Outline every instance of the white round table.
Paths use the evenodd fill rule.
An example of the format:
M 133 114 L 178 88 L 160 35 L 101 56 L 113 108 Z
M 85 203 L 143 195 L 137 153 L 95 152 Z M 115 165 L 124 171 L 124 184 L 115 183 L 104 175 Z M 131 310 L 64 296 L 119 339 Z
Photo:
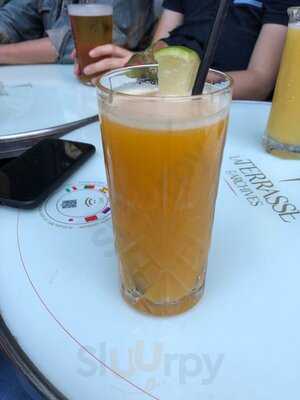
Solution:
M 166 318 L 150 317 L 137 312 L 124 303 L 119 292 L 118 273 L 106 187 L 99 127 L 97 123 L 68 134 L 66 138 L 92 143 L 97 146 L 97 154 L 38 209 L 33 211 L 18 211 L 4 207 L 0 207 L 0 308 L 3 322 L 1 339 L 15 356 L 31 380 L 52 399 L 65 398 L 72 400 L 136 400 L 140 399 L 181 400 L 280 400 L 284 398 L 296 398 L 299 394 L 300 329 L 299 316 L 300 297 L 299 290 L 300 273 L 298 255 L 300 227 L 300 165 L 298 161 L 280 160 L 264 152 L 261 142 L 270 107 L 268 103 L 235 102 L 232 106 L 228 136 L 223 162 L 209 262 L 205 296 L 199 305 L 183 315 Z M 46 66 L 1 68 L 1 80 L 8 76 L 10 82 L 31 81 L 51 95 L 41 107 L 45 107 L 43 119 L 32 108 L 22 115 L 22 121 L 6 122 L 33 128 L 42 122 L 44 126 L 78 117 L 92 114 L 96 108 L 93 89 L 81 86 L 72 77 L 70 67 Z M 57 112 L 48 114 L 47 100 L 57 104 Z

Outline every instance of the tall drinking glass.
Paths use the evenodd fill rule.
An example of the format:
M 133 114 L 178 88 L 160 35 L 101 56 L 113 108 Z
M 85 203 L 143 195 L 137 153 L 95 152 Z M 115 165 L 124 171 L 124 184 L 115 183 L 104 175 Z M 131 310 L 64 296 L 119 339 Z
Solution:
M 293 7 L 288 9 L 288 13 L 290 19 L 286 41 L 272 105 L 271 113 L 269 119 L 264 142 L 267 151 L 275 155 L 285 158 L 300 158 L 300 64 L 300 7 Z
M 229 108 L 231 100 L 231 79 L 223 73 L 213 72 L 216 83 L 207 85 L 205 95 L 190 97 L 163 97 L 159 95 L 157 80 L 157 65 L 125 68 L 106 74 L 100 79 L 98 95 L 102 128 L 102 138 L 111 203 L 116 247 L 119 258 L 123 298 L 136 309 L 155 315 L 166 315 L 179 314 L 196 304 L 203 294 L 208 253 L 222 156 L 226 133 Z
M 111 5 L 107 4 L 107 0 L 98 1 L 94 5 L 91 1 L 87 4 L 72 4 L 68 5 L 68 11 L 71 23 L 72 29 L 80 72 L 79 79 L 84 83 L 89 84 L 91 79 L 95 76 L 87 76 L 83 74 L 83 71 L 86 66 L 100 60 L 89 57 L 89 51 L 98 46 L 110 43 L 112 43 L 112 31 L 113 27 L 112 14 L 113 10 Z

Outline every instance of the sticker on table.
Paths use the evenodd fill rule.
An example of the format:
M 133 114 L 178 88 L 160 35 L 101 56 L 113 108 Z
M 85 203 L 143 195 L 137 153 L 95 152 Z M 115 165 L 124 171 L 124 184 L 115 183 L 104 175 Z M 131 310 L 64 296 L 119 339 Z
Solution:
M 108 189 L 105 183 L 98 183 L 83 182 L 66 186 L 58 191 L 45 202 L 40 209 L 41 216 L 50 224 L 59 227 L 86 227 L 105 222 L 109 220 L 111 216 L 111 211 L 109 202 Z

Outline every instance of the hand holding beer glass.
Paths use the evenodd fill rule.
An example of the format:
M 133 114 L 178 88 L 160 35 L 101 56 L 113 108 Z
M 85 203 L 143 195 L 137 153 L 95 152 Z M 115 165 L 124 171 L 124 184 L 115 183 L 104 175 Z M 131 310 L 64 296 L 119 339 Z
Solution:
M 88 84 L 94 76 L 88 76 L 83 73 L 84 68 L 88 65 L 94 63 L 95 59 L 89 56 L 91 50 L 100 45 L 108 44 L 112 42 L 112 28 L 113 24 L 112 19 L 112 14 L 113 10 L 111 5 L 109 5 L 107 1 L 103 0 L 104 1 L 91 2 L 90 0 L 88 4 L 72 4 L 68 6 L 68 11 L 70 18 L 74 39 L 79 69 L 79 78 L 83 83 Z

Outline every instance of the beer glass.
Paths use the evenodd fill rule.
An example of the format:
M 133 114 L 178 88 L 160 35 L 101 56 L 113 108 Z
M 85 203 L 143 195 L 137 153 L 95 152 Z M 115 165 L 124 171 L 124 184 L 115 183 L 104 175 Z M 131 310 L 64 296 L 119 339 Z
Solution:
M 102 138 L 110 196 L 116 247 L 119 259 L 123 297 L 132 306 L 144 312 L 161 316 L 181 313 L 196 304 L 203 294 L 206 269 L 220 168 L 227 127 L 228 115 L 231 98 L 231 79 L 223 73 L 213 72 L 219 83 L 206 85 L 206 93 L 200 96 L 172 97 L 159 96 L 156 65 L 123 68 L 103 75 L 98 84 L 98 94 L 101 122 Z
M 99 59 L 91 58 L 89 55 L 90 50 L 98 46 L 110 43 L 112 42 L 112 28 L 113 24 L 112 19 L 112 6 L 103 0 L 103 2 L 99 1 L 95 3 L 90 2 L 85 4 L 74 4 L 68 5 L 68 11 L 71 23 L 72 29 L 77 55 L 80 73 L 79 78 L 83 83 L 90 84 L 90 79 L 94 76 L 87 76 L 83 74 L 83 71 L 86 66 L 92 63 L 99 61 Z
M 275 155 L 285 158 L 300 158 L 300 58 L 300 7 L 293 7 L 288 9 L 289 19 L 288 31 L 275 91 L 270 115 L 264 140 L 264 144 L 267 151 Z

